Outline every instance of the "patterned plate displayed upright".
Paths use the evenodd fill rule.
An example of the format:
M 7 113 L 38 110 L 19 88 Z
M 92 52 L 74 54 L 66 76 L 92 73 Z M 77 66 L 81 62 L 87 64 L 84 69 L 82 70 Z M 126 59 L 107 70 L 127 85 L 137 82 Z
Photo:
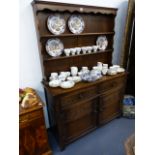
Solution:
M 106 37 L 107 36 L 99 36 L 96 41 L 96 45 L 98 46 L 100 50 L 104 51 L 108 45 L 108 41 Z
M 58 38 L 54 39 L 49 39 L 46 44 L 46 50 L 49 55 L 55 57 L 60 56 L 62 54 L 64 47 L 63 43 L 59 40 L 61 39 L 56 39 Z
M 69 18 L 68 22 L 68 26 L 71 32 L 75 34 L 79 34 L 84 30 L 85 26 L 85 24 L 83 18 L 79 15 L 73 15 Z
M 58 35 L 64 33 L 65 29 L 66 29 L 66 25 L 65 21 L 61 16 L 60 14 L 53 14 L 55 15 L 50 15 L 47 20 L 47 26 L 50 32 L 56 35 Z

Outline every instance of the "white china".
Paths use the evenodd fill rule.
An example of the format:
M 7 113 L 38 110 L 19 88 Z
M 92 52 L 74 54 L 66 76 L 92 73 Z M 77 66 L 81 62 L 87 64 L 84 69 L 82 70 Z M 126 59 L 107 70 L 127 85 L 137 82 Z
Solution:
M 119 68 L 121 67 L 118 65 L 114 65 L 111 67 L 115 68 L 116 72 L 118 69 Z
M 82 47 L 82 51 L 84 55 L 85 54 L 87 53 L 87 48 L 86 47 Z
M 49 39 L 46 44 L 46 50 L 49 55 L 55 57 L 60 56 L 62 54 L 64 47 L 63 43 L 59 40 L 61 39 L 55 38 L 57 39 Z
M 64 52 L 66 56 L 70 56 L 71 50 L 70 52 L 70 48 L 66 49 L 64 49 Z
M 120 68 L 117 69 L 117 72 L 120 73 L 125 72 L 125 69 L 120 67 Z
M 51 80 L 53 81 L 49 81 L 49 86 L 52 87 L 56 87 L 60 86 L 61 81 L 59 80 Z
M 68 72 L 60 72 L 60 75 L 64 76 L 66 78 L 69 76 Z
M 50 78 L 50 80 L 54 80 L 58 79 L 58 73 L 56 72 L 52 72 Z
M 110 65 L 109 70 L 114 71 L 118 72 L 117 71 L 117 67 L 111 66 Z
M 114 70 L 109 69 L 107 73 L 109 74 L 107 75 L 116 75 L 118 73 L 116 72 L 118 71 Z
M 87 66 L 83 66 L 82 69 L 82 71 L 87 71 L 88 69 L 88 67 Z
M 96 53 L 98 49 L 98 47 L 99 46 L 95 45 L 91 48 L 93 48 L 93 52 Z
M 79 15 L 73 15 L 69 18 L 68 22 L 68 26 L 71 32 L 75 34 L 79 34 L 84 30 L 85 26 L 85 24 L 83 18 Z
M 100 50 L 104 51 L 108 45 L 108 41 L 106 37 L 107 36 L 99 36 L 96 41 L 96 43 L 99 47 Z
M 81 77 L 79 76 L 73 76 L 72 79 L 75 83 L 77 83 L 81 81 Z
M 93 66 L 92 69 L 95 70 L 100 70 L 99 66 Z
M 72 76 L 68 76 L 70 77 L 67 77 L 68 82 L 69 81 L 73 81 L 73 77 Z
M 47 26 L 50 32 L 56 35 L 58 35 L 64 33 L 65 29 L 66 29 L 66 25 L 65 21 L 61 15 L 59 14 L 53 14 L 55 15 L 50 15 L 47 20 Z
M 92 51 L 92 47 L 90 46 L 89 46 L 87 48 L 89 55 Z
M 108 68 L 104 67 L 102 69 L 102 74 L 105 75 L 107 74 L 108 70 Z
M 81 49 L 82 48 L 78 47 L 76 48 L 77 54 L 78 55 L 80 55 Z
M 61 81 L 65 81 L 67 77 L 65 74 L 60 74 L 58 77 L 59 80 Z
M 103 67 L 108 68 L 108 64 L 103 64 Z
M 74 48 L 69 49 L 71 50 L 71 54 L 73 57 L 76 53 L 76 49 Z
M 97 62 L 97 65 L 100 71 L 102 70 L 103 64 L 102 62 Z
M 79 73 L 78 71 L 78 76 L 81 76 L 82 75 L 82 71 L 80 71 Z
M 71 69 L 71 74 L 72 76 L 76 76 L 78 72 L 78 68 L 75 66 L 73 66 L 69 69 Z
M 75 84 L 75 82 L 70 80 L 71 81 L 67 81 L 61 82 L 60 87 L 65 89 L 72 88 Z

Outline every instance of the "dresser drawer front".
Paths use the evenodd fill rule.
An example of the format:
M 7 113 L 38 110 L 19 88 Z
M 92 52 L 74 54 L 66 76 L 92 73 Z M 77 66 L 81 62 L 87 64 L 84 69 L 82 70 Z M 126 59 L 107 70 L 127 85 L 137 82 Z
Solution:
M 99 85 L 99 91 L 100 93 L 114 89 L 120 88 L 124 86 L 125 82 L 125 77 L 119 77 L 121 78 L 117 78 L 113 80 L 107 81 Z
M 71 122 L 76 120 L 82 118 L 87 115 L 93 115 L 95 113 L 96 109 L 96 107 L 97 99 L 92 99 L 94 100 L 90 100 L 85 102 L 78 102 L 74 104 L 73 105 L 66 108 L 62 110 L 63 120 L 65 122 Z
M 100 96 L 100 104 L 99 102 L 100 108 L 106 108 L 106 107 L 120 103 L 121 99 L 122 100 L 124 89 L 122 88 L 114 90 L 113 90 L 105 93 Z
M 20 115 L 19 119 L 19 123 L 22 124 L 27 123 L 32 120 L 42 117 L 43 117 L 43 113 L 41 108 L 40 110 L 38 110 L 28 113 L 21 115 Z
M 75 103 L 78 102 L 82 101 L 86 99 L 92 98 L 93 96 L 97 95 L 97 87 L 93 87 L 91 88 L 80 90 L 77 92 L 71 93 L 61 98 L 61 104 L 62 108 L 67 106 L 71 106 L 70 105 Z

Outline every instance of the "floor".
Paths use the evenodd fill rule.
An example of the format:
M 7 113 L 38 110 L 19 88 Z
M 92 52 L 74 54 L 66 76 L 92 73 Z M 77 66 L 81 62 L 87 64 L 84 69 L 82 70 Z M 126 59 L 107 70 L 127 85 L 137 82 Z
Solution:
M 58 145 L 56 141 L 50 131 L 48 134 L 49 134 L 49 138 L 50 144 L 52 148 L 54 155 L 125 155 L 124 144 L 124 142 L 127 138 L 129 136 L 134 132 L 135 125 L 135 121 L 134 119 L 118 118 L 103 126 L 90 133 L 67 146 L 65 150 L 61 152 Z

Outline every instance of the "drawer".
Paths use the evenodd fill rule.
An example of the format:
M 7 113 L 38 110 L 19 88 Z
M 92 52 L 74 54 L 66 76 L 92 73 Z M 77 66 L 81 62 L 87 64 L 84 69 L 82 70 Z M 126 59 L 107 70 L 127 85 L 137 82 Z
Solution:
M 20 114 L 19 123 L 28 123 L 28 122 L 37 118 L 39 118 L 43 116 L 42 109 L 35 111 L 25 114 L 21 115 Z
M 117 78 L 113 80 L 107 81 L 99 85 L 99 92 L 102 92 L 107 91 L 113 89 L 115 89 L 123 87 L 125 83 L 125 79 L 127 78 L 123 77 L 120 77 L 122 78 Z
M 103 94 L 100 96 L 100 107 L 108 107 L 108 106 L 120 103 L 123 97 L 124 91 L 124 89 L 115 89 L 117 90 L 113 90 Z
M 84 117 L 89 115 L 93 116 L 93 113 L 95 116 L 96 112 L 95 114 L 96 109 L 96 105 L 98 100 L 96 99 L 92 99 L 94 100 L 90 100 L 85 102 L 78 102 L 75 104 L 64 109 L 63 110 L 61 114 L 62 116 L 63 114 L 63 121 L 66 122 L 71 122 Z
M 61 104 L 62 108 L 67 106 L 71 106 L 69 105 L 82 101 L 86 99 L 92 98 L 92 97 L 97 95 L 97 87 L 91 87 L 91 88 L 80 90 L 76 92 L 72 93 L 69 94 L 63 97 L 61 97 Z

